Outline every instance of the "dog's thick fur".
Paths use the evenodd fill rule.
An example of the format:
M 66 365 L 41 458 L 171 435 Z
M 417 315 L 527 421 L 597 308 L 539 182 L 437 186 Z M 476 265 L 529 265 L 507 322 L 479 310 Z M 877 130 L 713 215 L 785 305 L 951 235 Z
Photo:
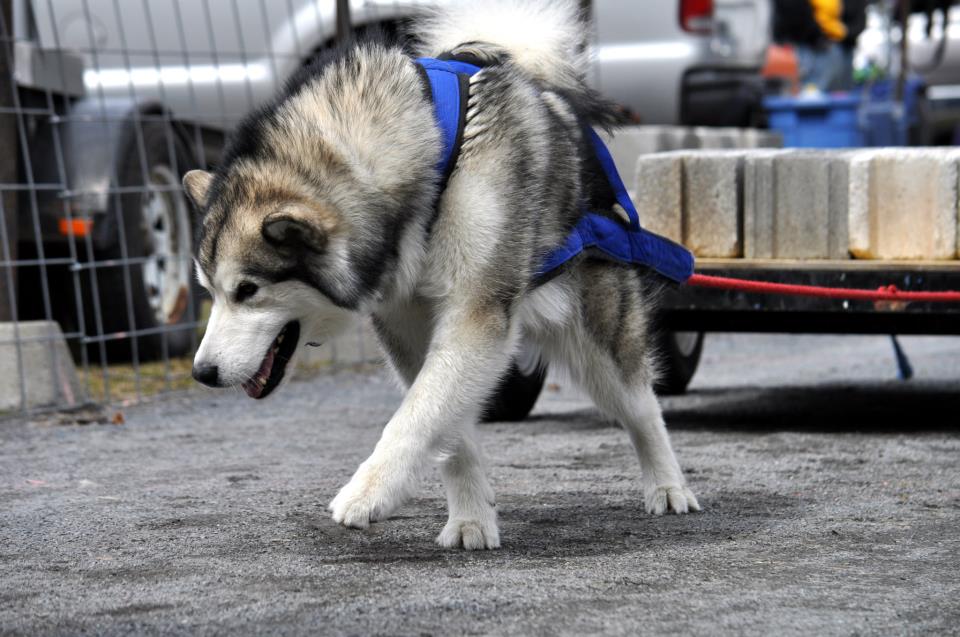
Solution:
M 463 144 L 456 168 L 440 193 L 435 172 L 442 145 L 430 102 L 412 59 L 399 48 L 371 42 L 329 55 L 293 78 L 284 94 L 241 124 L 216 174 L 193 171 L 184 178 L 185 189 L 204 215 L 198 246 L 199 277 L 214 297 L 213 312 L 195 362 L 222 386 L 263 386 L 262 362 L 283 327 L 297 321 L 303 333 L 297 346 L 330 338 L 356 317 L 369 314 L 392 364 L 409 390 L 373 452 L 329 505 L 336 522 L 360 528 L 389 515 L 411 495 L 422 470 L 438 457 L 448 496 L 449 520 L 437 540 L 442 546 L 474 549 L 500 546 L 494 499 L 473 434 L 480 408 L 508 367 L 521 339 L 537 348 L 543 360 L 566 366 L 602 409 L 626 428 L 641 460 L 646 510 L 656 514 L 699 509 L 673 454 L 653 387 L 655 359 L 648 346 L 652 302 L 660 285 L 655 276 L 625 265 L 585 258 L 542 286 L 533 278 L 546 253 L 561 243 L 587 203 L 592 209 L 611 211 L 613 200 L 581 125 L 606 126 L 615 120 L 611 109 L 585 85 L 584 26 L 574 0 L 517 0 L 478 3 L 435 12 L 421 26 L 424 55 L 468 53 L 488 63 L 471 81 Z

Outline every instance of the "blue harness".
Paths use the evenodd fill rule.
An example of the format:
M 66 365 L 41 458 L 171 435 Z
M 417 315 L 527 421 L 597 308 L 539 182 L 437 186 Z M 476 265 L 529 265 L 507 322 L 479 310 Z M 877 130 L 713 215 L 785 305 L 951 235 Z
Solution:
M 629 226 L 607 216 L 586 210 L 561 245 L 549 253 L 536 275 L 538 281 L 543 282 L 558 274 L 562 267 L 582 255 L 590 255 L 623 263 L 644 266 L 679 284 L 684 283 L 694 272 L 694 256 L 682 246 L 642 228 L 636 208 L 630 199 L 609 151 L 597 133 L 591 127 L 587 129 L 598 160 L 608 180 L 616 200 L 629 217 Z M 455 165 L 462 141 L 470 77 L 482 67 L 462 61 L 421 58 L 415 61 L 422 70 L 431 92 L 436 116 L 442 133 L 443 151 L 437 169 L 445 184 Z

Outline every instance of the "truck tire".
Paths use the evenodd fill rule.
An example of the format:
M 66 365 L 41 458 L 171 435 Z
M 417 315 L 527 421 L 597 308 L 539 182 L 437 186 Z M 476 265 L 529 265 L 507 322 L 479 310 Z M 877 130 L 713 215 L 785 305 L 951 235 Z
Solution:
M 97 269 L 98 299 L 103 334 L 136 331 L 149 331 L 136 337 L 136 356 L 141 362 L 190 353 L 196 341 L 194 323 L 198 315 L 199 290 L 194 278 L 192 251 L 193 232 L 192 211 L 180 185 L 181 176 L 196 164 L 185 143 L 163 121 L 145 121 L 141 123 L 142 145 L 133 133 L 118 157 L 118 181 L 124 192 L 109 201 L 110 242 L 96 253 L 96 260 L 129 259 L 129 266 L 101 267 Z M 131 359 L 134 354 L 132 337 L 106 340 L 106 353 L 111 362 Z M 87 333 L 97 333 L 96 314 L 87 310 Z M 100 349 L 95 342 L 90 351 L 97 357 Z
M 546 367 L 538 366 L 531 374 L 523 373 L 514 361 L 506 377 L 502 379 L 494 393 L 486 402 L 482 414 L 482 421 L 487 422 L 516 422 L 524 420 L 530 413 L 543 387 L 546 375 Z
M 656 393 L 660 395 L 676 395 L 683 394 L 695 374 L 702 352 L 704 337 L 703 332 L 684 332 L 662 331 L 657 336 L 657 346 L 660 359 L 661 375 L 655 387 Z

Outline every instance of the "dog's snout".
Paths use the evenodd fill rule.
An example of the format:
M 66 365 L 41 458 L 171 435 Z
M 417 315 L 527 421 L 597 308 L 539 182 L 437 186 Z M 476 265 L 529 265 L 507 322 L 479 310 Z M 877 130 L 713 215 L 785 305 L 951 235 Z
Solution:
M 192 377 L 197 381 L 205 385 L 212 387 L 218 386 L 218 369 L 217 365 L 199 364 L 192 367 Z

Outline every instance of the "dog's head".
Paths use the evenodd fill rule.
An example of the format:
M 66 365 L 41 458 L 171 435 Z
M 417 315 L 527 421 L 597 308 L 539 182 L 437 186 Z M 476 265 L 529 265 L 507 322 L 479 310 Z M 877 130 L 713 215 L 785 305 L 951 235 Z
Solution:
M 306 343 L 324 342 L 344 329 L 353 313 L 350 300 L 342 294 L 347 282 L 345 220 L 333 205 L 322 202 L 308 182 L 279 167 L 272 169 L 268 163 L 239 163 L 220 176 L 197 170 L 187 173 L 183 180 L 186 193 L 204 214 L 197 251 L 197 274 L 200 281 L 214 300 L 207 327 L 194 361 L 193 375 L 199 382 L 216 387 L 241 386 L 252 398 L 266 398 L 288 375 L 286 370 Z
M 202 216 L 197 247 L 198 277 L 215 301 L 206 332 L 195 359 L 194 374 L 199 381 L 212 386 L 241 386 L 255 399 L 267 396 L 279 385 L 292 358 L 309 342 L 325 342 L 343 330 L 352 318 L 393 295 L 409 293 L 416 278 L 437 196 L 436 167 L 442 147 L 430 100 L 425 97 L 421 75 L 401 49 L 369 43 L 334 52 L 292 76 L 283 94 L 241 122 L 226 147 L 215 175 L 193 170 L 184 176 L 184 189 Z

